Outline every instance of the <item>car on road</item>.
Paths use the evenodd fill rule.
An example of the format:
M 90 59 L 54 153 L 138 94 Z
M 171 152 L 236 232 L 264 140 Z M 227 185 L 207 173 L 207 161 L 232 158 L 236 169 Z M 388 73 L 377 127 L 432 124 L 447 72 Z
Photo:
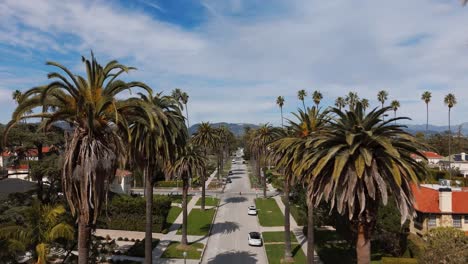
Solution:
M 257 210 L 255 206 L 249 206 L 248 211 L 248 215 L 257 215 Z
M 231 169 L 228 173 L 228 175 L 233 175 L 233 173 Z
M 229 178 L 227 178 L 226 181 L 228 183 L 232 183 L 232 180 Z
M 259 232 L 250 232 L 248 235 L 248 244 L 251 246 L 262 246 L 263 242 L 261 236 Z

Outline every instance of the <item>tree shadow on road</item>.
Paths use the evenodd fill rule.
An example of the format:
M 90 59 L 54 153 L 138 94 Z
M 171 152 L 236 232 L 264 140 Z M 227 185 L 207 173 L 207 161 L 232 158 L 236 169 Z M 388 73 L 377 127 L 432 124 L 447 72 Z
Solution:
M 239 230 L 239 224 L 235 222 L 227 221 L 225 221 L 225 222 L 213 224 L 212 231 L 211 235 L 218 234 L 227 234 L 232 233 L 238 230 Z
M 243 264 L 254 264 L 258 262 L 257 258 L 255 257 L 258 255 L 249 252 L 243 251 L 228 251 L 230 252 L 226 252 L 219 254 L 215 257 L 209 260 L 208 259 L 208 264 L 216 264 L 218 263 L 223 264 L 236 263 Z
M 248 200 L 246 197 L 238 196 L 234 197 L 231 197 L 224 199 L 224 204 L 222 205 L 229 203 L 240 203 L 244 202 Z

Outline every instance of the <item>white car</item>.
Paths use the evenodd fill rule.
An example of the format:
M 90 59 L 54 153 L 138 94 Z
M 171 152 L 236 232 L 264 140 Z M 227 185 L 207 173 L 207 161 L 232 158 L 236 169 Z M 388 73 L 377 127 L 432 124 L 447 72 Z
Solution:
M 248 215 L 257 215 L 257 210 L 255 206 L 249 206 L 248 211 Z
M 262 246 L 263 242 L 261 236 L 259 232 L 250 232 L 248 235 L 248 244 L 251 246 Z
M 235 164 L 236 162 L 235 158 L 234 160 L 233 158 L 232 163 Z

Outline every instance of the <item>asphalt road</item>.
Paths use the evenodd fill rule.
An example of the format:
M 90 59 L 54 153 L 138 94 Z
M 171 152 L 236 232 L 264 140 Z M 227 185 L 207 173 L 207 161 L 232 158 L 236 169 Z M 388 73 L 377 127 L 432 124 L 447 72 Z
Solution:
M 249 206 L 254 204 L 255 194 L 251 192 L 246 165 L 237 163 L 233 164 L 232 168 L 234 175 L 231 176 L 232 182 L 226 186 L 225 192 L 221 197 L 221 203 L 219 208 L 208 244 L 202 263 L 206 263 L 213 264 L 217 263 L 224 264 L 237 264 L 268 263 L 263 247 L 253 247 L 248 245 L 247 238 L 249 232 L 256 231 L 261 231 L 256 216 L 248 216 L 247 211 Z M 247 195 L 240 195 L 239 192 L 246 193 L 250 193 Z

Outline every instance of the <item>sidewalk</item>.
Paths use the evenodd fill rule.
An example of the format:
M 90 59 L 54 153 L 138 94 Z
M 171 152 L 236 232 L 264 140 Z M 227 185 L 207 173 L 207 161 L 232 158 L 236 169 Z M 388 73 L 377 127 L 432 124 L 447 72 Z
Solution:
M 298 242 L 301 244 L 301 248 L 302 248 L 305 255 L 307 254 L 307 239 L 303 233 L 302 231 L 302 227 L 298 225 L 293 216 L 290 213 L 290 225 L 291 231 L 296 237 Z M 285 213 L 285 207 L 280 195 L 277 195 L 273 197 L 278 205 L 284 216 Z M 316 251 L 314 251 L 314 259 L 315 263 L 322 263 Z M 280 226 L 282 227 L 275 227 L 280 229 L 274 230 L 265 230 L 268 231 L 284 231 L 284 226 Z

